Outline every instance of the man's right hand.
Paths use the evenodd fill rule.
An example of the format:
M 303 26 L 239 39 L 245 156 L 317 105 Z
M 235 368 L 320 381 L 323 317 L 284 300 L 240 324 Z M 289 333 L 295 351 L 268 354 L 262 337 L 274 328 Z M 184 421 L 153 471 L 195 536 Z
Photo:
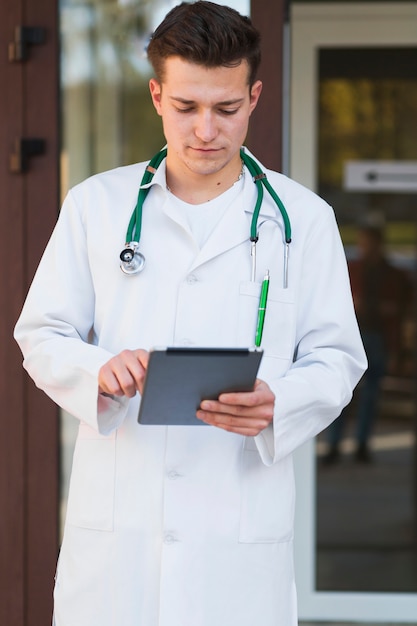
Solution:
M 135 350 L 125 350 L 112 358 L 108 362 L 103 365 L 99 371 L 98 380 L 100 393 L 106 393 L 111 395 L 120 396 L 134 397 L 138 390 L 142 394 L 144 380 L 149 358 L 149 353 L 144 350 L 139 349 Z

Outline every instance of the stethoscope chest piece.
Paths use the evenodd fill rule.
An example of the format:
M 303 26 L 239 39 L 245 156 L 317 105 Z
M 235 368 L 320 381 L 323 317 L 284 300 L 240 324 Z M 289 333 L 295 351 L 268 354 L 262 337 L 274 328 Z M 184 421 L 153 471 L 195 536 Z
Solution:
M 144 269 L 145 263 L 145 257 L 137 250 L 138 246 L 138 242 L 131 242 L 126 244 L 126 248 L 124 248 L 120 254 L 120 267 L 123 272 L 128 275 L 133 275 L 139 273 Z

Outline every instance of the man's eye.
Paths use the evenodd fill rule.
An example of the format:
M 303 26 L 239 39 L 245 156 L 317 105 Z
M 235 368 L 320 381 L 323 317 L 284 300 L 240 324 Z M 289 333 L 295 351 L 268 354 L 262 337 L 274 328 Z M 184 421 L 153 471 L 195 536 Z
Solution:
M 194 109 L 191 107 L 183 107 L 185 108 L 176 107 L 177 112 L 183 113 L 187 113 L 192 111 Z
M 224 115 L 233 115 L 237 113 L 238 111 L 238 109 L 219 109 L 220 113 Z

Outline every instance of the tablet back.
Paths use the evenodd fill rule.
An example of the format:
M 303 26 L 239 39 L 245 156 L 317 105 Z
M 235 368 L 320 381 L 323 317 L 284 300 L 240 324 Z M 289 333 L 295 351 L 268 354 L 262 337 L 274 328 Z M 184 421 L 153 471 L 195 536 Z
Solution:
M 196 418 L 195 413 L 203 399 L 217 399 L 221 392 L 252 391 L 262 356 L 262 350 L 255 350 L 235 348 L 166 348 L 151 351 L 138 418 L 140 424 L 155 425 L 205 425 L 202 421 Z

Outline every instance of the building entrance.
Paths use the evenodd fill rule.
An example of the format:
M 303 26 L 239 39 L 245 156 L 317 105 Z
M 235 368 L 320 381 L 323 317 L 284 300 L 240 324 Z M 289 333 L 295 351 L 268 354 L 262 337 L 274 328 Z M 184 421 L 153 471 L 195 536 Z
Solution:
M 299 524 L 298 561 L 301 614 L 308 618 L 416 624 L 417 606 L 417 495 L 415 470 L 417 405 L 416 390 L 417 179 L 417 36 L 411 25 L 417 17 L 416 6 L 406 3 L 294 4 L 292 18 L 291 176 L 312 187 L 334 207 L 348 259 L 355 306 L 370 366 L 351 402 L 340 418 L 310 446 L 299 452 L 299 472 L 310 471 L 312 478 L 307 490 L 300 480 L 299 510 L 316 511 L 308 534 Z M 310 567 L 304 568 L 306 551 Z

